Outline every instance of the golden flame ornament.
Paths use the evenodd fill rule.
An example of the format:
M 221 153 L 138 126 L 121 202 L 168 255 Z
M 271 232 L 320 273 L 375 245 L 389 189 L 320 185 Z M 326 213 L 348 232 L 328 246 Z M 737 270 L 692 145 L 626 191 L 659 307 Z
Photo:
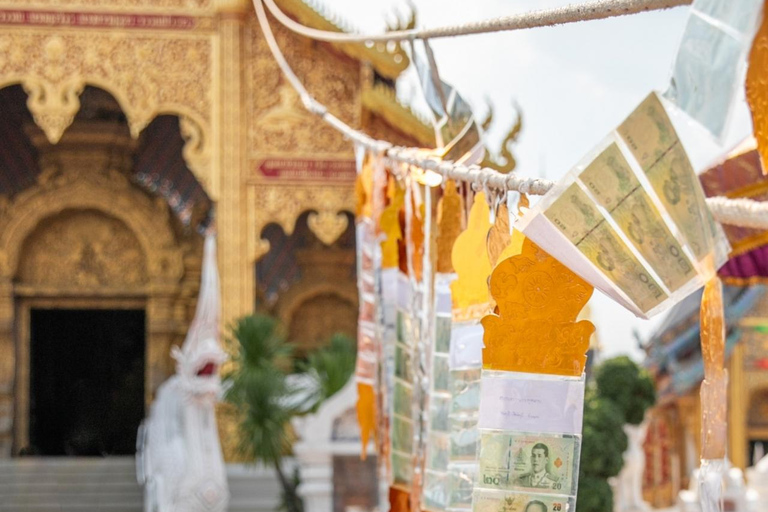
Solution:
M 381 231 L 384 236 L 381 242 L 382 262 L 382 268 L 394 268 L 398 267 L 400 255 L 399 254 L 399 246 L 403 236 L 400 220 L 401 211 L 403 210 L 405 198 L 405 191 L 397 185 L 394 179 L 390 179 L 388 189 L 389 204 L 384 209 L 381 215 L 380 222 Z
M 492 269 L 487 251 L 486 240 L 491 226 L 489 218 L 490 211 L 483 193 L 478 193 L 475 197 L 469 215 L 467 229 L 458 236 L 452 250 L 452 265 L 458 277 L 451 285 L 455 321 L 466 320 L 478 317 L 485 313 L 490 302 L 490 298 L 488 290 L 488 278 Z
M 593 324 L 586 320 L 576 321 L 579 314 L 592 295 L 593 289 L 590 285 L 526 238 L 522 245 L 522 253 L 502 261 L 495 269 L 491 277 L 491 293 L 497 304 L 499 313 L 486 316 L 482 319 L 484 334 L 483 365 L 484 369 L 572 376 L 581 376 L 584 369 L 591 336 L 595 329 Z
M 702 459 L 722 459 L 726 456 L 727 406 L 727 386 L 728 378 L 727 371 L 724 367 L 725 355 L 725 328 L 721 280 L 715 274 L 706 282 L 702 298 L 700 315 L 701 329 L 701 345 L 705 377 L 700 389 L 702 414 Z
M 768 16 L 764 15 L 768 12 L 764 6 L 764 14 L 762 22 L 754 39 L 749 57 L 746 81 L 746 96 L 752 116 L 755 138 L 756 138 L 764 175 L 768 172 L 768 75 L 766 71 L 768 67 Z
M 437 242 L 437 272 L 442 273 L 451 273 L 455 271 L 451 260 L 453 247 L 462 230 L 463 210 L 463 201 L 457 190 L 456 184 L 452 179 L 446 182 L 442 198 L 439 200 L 437 208 L 437 223 L 438 227 Z

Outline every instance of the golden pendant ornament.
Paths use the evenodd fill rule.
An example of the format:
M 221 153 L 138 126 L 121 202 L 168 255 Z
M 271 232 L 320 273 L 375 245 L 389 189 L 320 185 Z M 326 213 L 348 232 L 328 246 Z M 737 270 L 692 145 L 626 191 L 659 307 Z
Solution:
M 403 237 L 403 233 L 400 221 L 400 214 L 403 209 L 405 200 L 405 192 L 403 188 L 398 187 L 394 179 L 390 179 L 388 190 L 389 203 L 383 210 L 380 220 L 380 227 L 384 238 L 381 242 L 382 262 L 382 268 L 394 268 L 398 267 L 400 257 L 399 250 L 400 242 Z
M 702 416 L 702 460 L 722 459 L 726 456 L 727 433 L 727 386 L 728 378 L 727 371 L 724 367 L 725 357 L 725 327 L 721 279 L 715 274 L 706 282 L 702 298 L 700 315 L 701 329 L 701 346 L 705 377 L 700 389 Z
M 467 229 L 458 236 L 452 250 L 452 264 L 458 278 L 450 284 L 454 310 L 464 311 L 468 318 L 454 318 L 459 320 L 477 317 L 478 312 L 484 312 L 490 302 L 490 298 L 488 290 L 488 279 L 492 269 L 487 250 L 486 241 L 491 226 L 489 218 L 490 211 L 483 193 L 478 193 L 470 210 Z
M 762 22 L 754 39 L 749 57 L 746 81 L 746 97 L 751 113 L 754 130 L 754 135 L 757 141 L 758 149 L 764 174 L 768 173 L 768 75 L 766 71 L 768 67 L 768 16 L 764 15 Z
M 438 233 L 436 238 L 437 250 L 437 272 L 442 273 L 451 273 L 455 271 L 451 260 L 453 247 L 462 230 L 463 205 L 463 201 L 457 190 L 456 183 L 452 180 L 448 180 L 445 185 L 443 195 L 438 203 L 437 212 L 437 219 Z
M 364 460 L 367 458 L 367 447 L 372 434 L 376 440 L 376 418 L 375 395 L 373 386 L 363 383 L 357 382 L 358 399 L 356 405 L 357 418 L 360 429 L 360 433 L 362 446 L 361 459 Z
M 481 320 L 484 330 L 483 369 L 571 376 L 581 376 L 584 370 L 591 336 L 595 330 L 594 324 L 586 320 L 577 321 L 577 317 L 592 295 L 594 288 L 528 239 L 522 243 L 522 253 L 500 262 L 491 275 L 491 293 L 498 306 L 498 314 L 487 315 Z

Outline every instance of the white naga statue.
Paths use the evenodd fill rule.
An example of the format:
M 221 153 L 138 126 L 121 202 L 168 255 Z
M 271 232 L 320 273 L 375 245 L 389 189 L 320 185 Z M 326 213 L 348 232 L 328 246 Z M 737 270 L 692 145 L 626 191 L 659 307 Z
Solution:
M 176 374 L 160 386 L 148 418 L 139 432 L 137 460 L 138 480 L 145 485 L 145 512 L 226 512 L 229 496 L 226 472 L 218 436 L 214 406 L 221 396 L 220 366 L 227 358 L 219 343 L 220 292 L 216 258 L 216 236 L 208 235 L 205 240 L 201 285 L 195 316 L 181 349 L 174 347 L 172 353 L 176 361 Z

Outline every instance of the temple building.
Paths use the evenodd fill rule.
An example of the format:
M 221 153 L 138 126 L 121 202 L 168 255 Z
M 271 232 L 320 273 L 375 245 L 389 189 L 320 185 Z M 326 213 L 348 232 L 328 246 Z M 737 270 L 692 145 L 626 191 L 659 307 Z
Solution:
M 278 316 L 301 351 L 309 351 L 335 332 L 355 333 L 356 305 L 353 182 L 356 170 L 352 144 L 305 109 L 272 60 L 249 0 L 0 0 L 0 459 L 6 459 L 5 470 L 21 457 L 133 455 L 137 429 L 159 385 L 174 371 L 170 348 L 181 343 L 193 314 L 199 281 L 203 241 L 200 231 L 216 222 L 224 325 L 259 309 Z M 295 36 L 274 24 L 277 40 L 294 70 L 313 95 L 343 121 L 376 137 L 411 146 L 434 147 L 434 129 L 396 99 L 394 82 L 410 63 L 399 45 L 325 44 Z M 278 0 L 279 7 L 303 24 L 328 30 L 344 30 L 332 16 L 301 0 Z M 233 425 L 220 424 L 226 460 L 237 461 Z
M 765 285 L 768 274 L 768 232 L 726 225 L 725 230 L 732 248 L 729 260 L 719 271 L 724 284 L 724 306 L 726 321 L 726 353 L 729 376 L 728 391 L 728 457 L 734 466 L 745 470 L 768 452 L 768 289 Z M 674 307 L 645 346 L 647 357 L 644 363 L 655 377 L 658 396 L 657 404 L 649 413 L 649 426 L 645 444 L 646 462 L 644 481 L 644 498 L 655 507 L 665 507 L 676 503 L 679 490 L 688 488 L 691 475 L 700 464 L 701 424 L 701 406 L 698 387 L 704 377 L 700 340 L 699 311 L 702 291 L 698 291 Z M 753 141 L 749 141 L 720 164 L 701 174 L 700 179 L 707 196 L 744 197 L 762 201 L 768 199 L 768 179 L 763 175 L 759 157 Z

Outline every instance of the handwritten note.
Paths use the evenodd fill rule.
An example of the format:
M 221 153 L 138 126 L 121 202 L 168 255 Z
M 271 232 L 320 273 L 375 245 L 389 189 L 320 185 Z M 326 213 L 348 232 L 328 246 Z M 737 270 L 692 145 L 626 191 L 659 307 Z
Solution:
M 479 428 L 527 432 L 580 434 L 582 429 L 584 390 L 584 381 L 579 379 L 541 378 L 533 378 L 524 374 L 495 374 L 486 372 L 481 379 L 481 398 Z

